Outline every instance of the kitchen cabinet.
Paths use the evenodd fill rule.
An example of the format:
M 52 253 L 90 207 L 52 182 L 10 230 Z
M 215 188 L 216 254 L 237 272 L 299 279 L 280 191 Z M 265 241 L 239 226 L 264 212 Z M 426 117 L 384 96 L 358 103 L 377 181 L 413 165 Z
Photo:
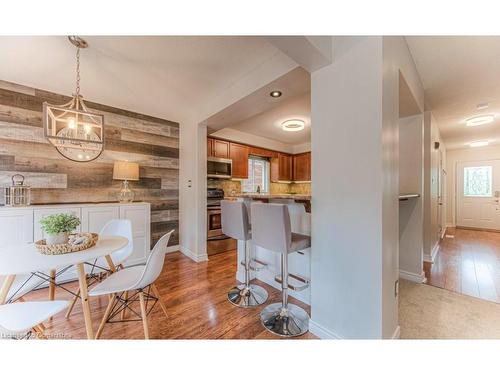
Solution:
M 230 156 L 229 157 L 230 151 L 230 142 L 222 140 L 211 138 L 207 138 L 207 156 L 211 157 L 215 157 L 228 159 Z
M 278 152 L 261 148 L 255 147 L 249 147 L 249 154 L 252 155 L 267 158 L 273 158 L 278 157 Z
M 277 157 L 271 159 L 271 182 L 291 182 L 293 178 L 293 156 L 287 154 L 279 153 Z
M 232 161 L 232 178 L 239 178 L 244 179 L 248 178 L 248 167 L 249 147 L 247 146 L 230 142 L 230 154 L 229 156 Z
M 207 138 L 207 155 L 208 157 L 213 156 L 213 141 L 215 141 L 211 138 Z
M 293 180 L 299 182 L 310 182 L 311 178 L 311 152 L 293 155 Z
M 220 158 L 230 158 L 230 142 L 216 139 L 213 139 L 212 152 L 212 156 Z

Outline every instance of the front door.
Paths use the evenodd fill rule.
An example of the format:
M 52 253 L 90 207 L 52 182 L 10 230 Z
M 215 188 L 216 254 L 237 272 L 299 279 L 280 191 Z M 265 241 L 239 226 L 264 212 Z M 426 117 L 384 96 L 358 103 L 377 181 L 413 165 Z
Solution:
M 457 199 L 457 226 L 475 228 L 500 230 L 500 208 L 499 204 L 500 194 L 500 161 L 495 160 L 491 161 L 469 162 L 461 162 L 457 164 L 457 183 L 456 187 Z

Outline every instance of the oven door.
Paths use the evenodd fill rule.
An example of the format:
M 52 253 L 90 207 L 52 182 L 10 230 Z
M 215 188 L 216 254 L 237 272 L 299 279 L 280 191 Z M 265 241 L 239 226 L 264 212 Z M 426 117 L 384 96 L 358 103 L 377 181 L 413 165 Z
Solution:
M 220 207 L 207 207 L 207 236 L 210 240 L 210 238 L 223 236 L 222 229 L 221 215 L 221 211 Z

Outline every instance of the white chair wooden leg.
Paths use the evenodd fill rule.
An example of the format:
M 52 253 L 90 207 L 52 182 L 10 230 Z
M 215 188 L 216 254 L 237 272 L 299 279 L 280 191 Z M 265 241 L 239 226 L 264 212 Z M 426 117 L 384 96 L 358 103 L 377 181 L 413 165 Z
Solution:
M 149 339 L 149 332 L 147 318 L 147 314 L 145 302 L 143 292 L 139 292 L 140 305 L 141 311 L 141 315 L 143 324 L 144 332 L 145 339 Z
M 109 301 L 103 317 L 96 333 L 95 339 L 99 339 L 102 333 L 105 324 L 109 317 L 111 313 L 112 309 L 115 299 L 115 294 L 111 294 L 113 295 L 110 295 Z
M 76 303 L 80 297 L 80 289 L 79 287 L 75 296 L 73 296 L 73 298 L 65 316 L 65 318 L 69 318 Z
M 161 298 L 161 296 L 158 289 L 154 283 L 152 285 L 151 283 L 151 288 L 156 297 L 157 298 L 161 308 L 162 309 L 165 316 L 166 317 L 168 318 L 168 315 L 166 307 L 164 303 Z

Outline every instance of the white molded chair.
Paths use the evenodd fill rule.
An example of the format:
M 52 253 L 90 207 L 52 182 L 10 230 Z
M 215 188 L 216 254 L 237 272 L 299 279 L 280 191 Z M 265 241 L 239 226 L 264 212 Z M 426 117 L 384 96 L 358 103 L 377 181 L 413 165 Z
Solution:
M 160 238 L 149 255 L 145 265 L 139 265 L 118 270 L 117 272 L 111 274 L 104 280 L 89 291 L 89 296 L 95 297 L 105 295 L 110 295 L 110 299 L 101 323 L 96 334 L 96 338 L 99 338 L 106 322 L 111 322 L 113 318 L 126 309 L 128 309 L 141 318 L 143 325 L 145 338 L 149 339 L 149 332 L 147 320 L 147 316 L 151 311 L 155 303 L 159 303 L 165 315 L 168 316 L 166 307 L 162 301 L 158 289 L 154 283 L 162 271 L 168 244 L 170 237 L 174 230 L 172 230 Z M 140 301 L 140 314 L 136 313 L 130 306 L 133 302 Z M 151 308 L 147 311 L 147 305 L 149 301 L 153 301 Z M 127 294 L 132 291 L 132 296 Z M 125 321 L 122 317 L 121 321 Z
M 127 219 L 114 219 L 107 222 L 99 233 L 99 237 L 106 236 L 121 236 L 128 239 L 128 244 L 122 248 L 112 253 L 111 257 L 113 264 L 117 267 L 123 268 L 123 262 L 133 253 L 133 238 L 131 221 Z M 105 258 L 102 257 L 95 260 L 94 264 L 85 264 L 85 270 L 88 275 L 94 275 L 103 272 L 109 272 L 109 266 Z M 66 314 L 67 319 L 70 315 L 74 306 L 80 296 L 80 290 L 79 287 L 76 294 L 73 298 Z
M 45 338 L 43 331 L 40 327 L 41 323 L 63 310 L 68 306 L 69 301 L 34 301 L 32 302 L 23 302 L 0 305 L 0 338 L 27 338 L 32 330 L 36 332 L 40 337 Z
M 16 275 L 16 276 L 7 294 L 6 299 L 6 303 L 11 303 L 16 301 L 23 298 L 22 297 L 26 294 L 44 283 L 44 281 L 37 277 L 33 275 L 29 274 L 25 274 L 21 275 Z M 6 278 L 5 276 L 0 276 L 0 287 L 2 286 Z

